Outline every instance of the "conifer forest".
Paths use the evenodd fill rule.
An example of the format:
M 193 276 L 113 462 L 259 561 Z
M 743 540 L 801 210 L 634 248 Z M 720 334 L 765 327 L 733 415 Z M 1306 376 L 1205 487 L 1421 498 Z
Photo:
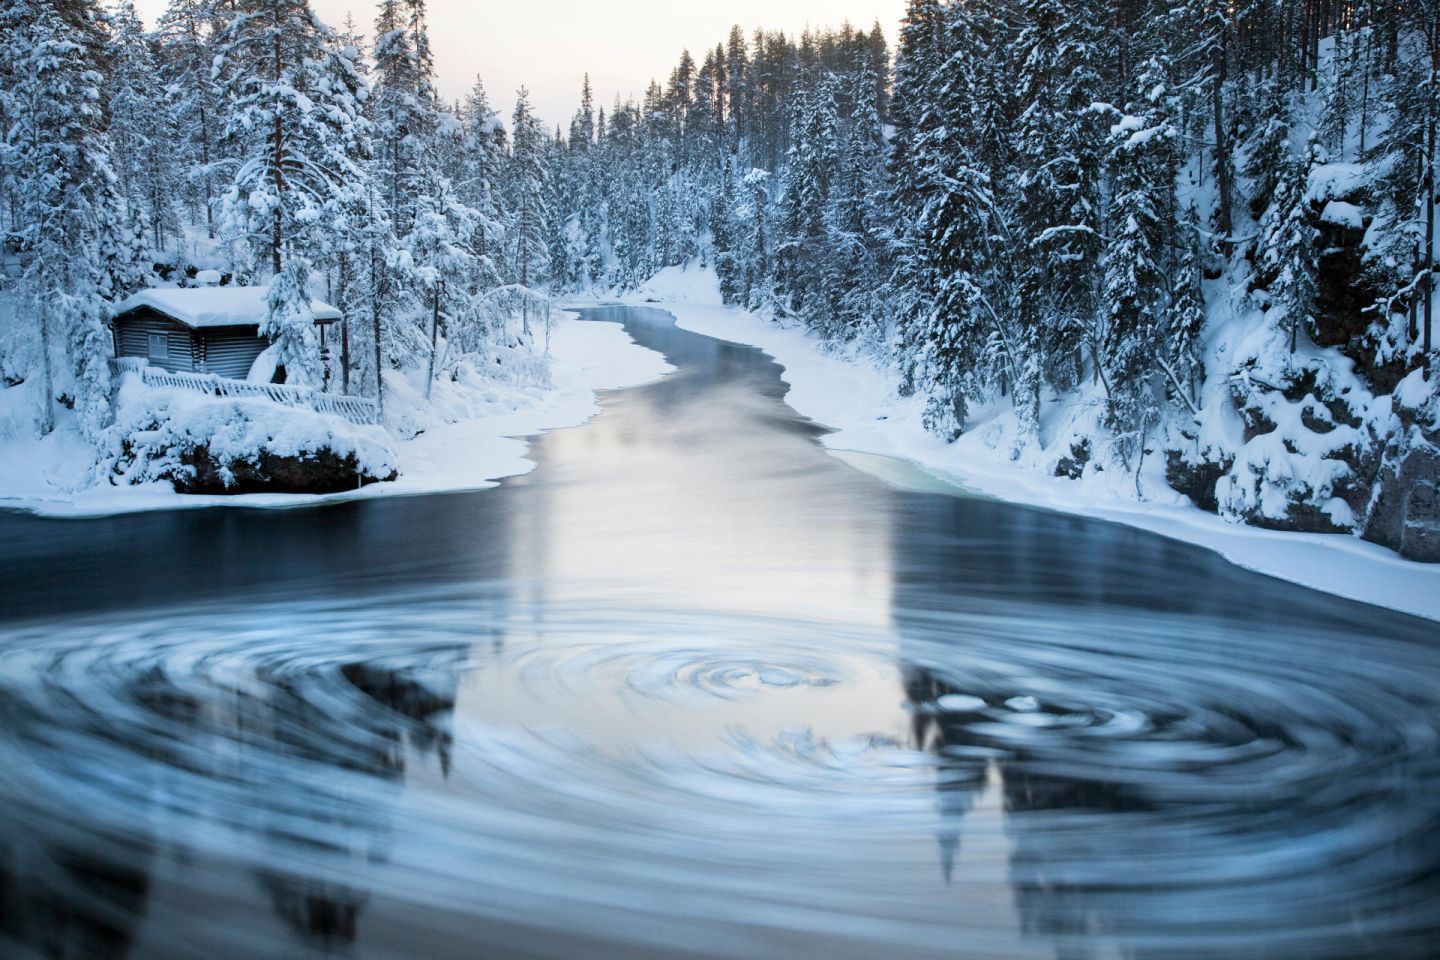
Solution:
M 0 956 L 7 960 L 961 960 L 1440 960 L 1440 236 L 1440 0 L 539 0 L 0 0 Z

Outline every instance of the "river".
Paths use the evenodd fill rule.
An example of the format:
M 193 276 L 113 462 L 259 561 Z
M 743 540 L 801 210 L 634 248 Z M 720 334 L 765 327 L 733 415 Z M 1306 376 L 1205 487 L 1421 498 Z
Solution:
M 600 418 L 533 439 L 534 472 L 477 493 L 361 500 L 307 509 L 172 511 L 78 521 L 0 514 L 0 954 L 20 958 L 878 957 L 1411 958 L 1440 958 L 1440 651 L 1435 624 L 1330 597 L 1234 567 L 1210 552 L 1127 527 L 962 495 L 894 462 L 864 469 L 821 448 L 822 428 L 787 408 L 779 367 L 760 351 L 681 331 L 658 309 L 587 310 L 587 320 L 617 323 L 678 368 L 662 381 L 602 395 Z

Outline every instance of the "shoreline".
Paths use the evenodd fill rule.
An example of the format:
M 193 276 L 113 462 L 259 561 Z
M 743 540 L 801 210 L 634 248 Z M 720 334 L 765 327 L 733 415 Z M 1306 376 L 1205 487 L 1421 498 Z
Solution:
M 713 287 L 713 273 L 671 268 L 637 291 L 620 299 L 625 305 L 650 307 L 670 313 L 679 328 L 760 349 L 783 367 L 782 379 L 790 386 L 784 401 L 799 413 L 833 430 L 819 440 L 828 450 L 899 459 L 963 493 L 991 497 L 1001 501 L 1119 523 L 1210 549 L 1237 566 L 1348 599 L 1440 622 L 1440 566 L 1409 561 L 1383 547 L 1343 534 L 1314 534 L 1267 530 L 1232 522 L 1197 508 L 1177 492 L 1167 503 L 1096 495 L 1095 489 L 1008 460 L 998 451 L 984 449 L 979 441 L 946 443 L 924 429 L 919 420 L 923 404 L 918 398 L 899 399 L 885 372 L 860 360 L 837 355 L 803 330 L 783 327 L 736 307 L 723 305 Z
M 665 376 L 672 369 L 659 354 L 638 345 L 617 324 L 567 317 L 559 321 L 551 335 L 552 387 L 512 391 L 487 414 L 435 426 L 408 440 L 393 440 L 403 470 L 399 479 L 328 494 L 277 493 L 221 495 L 179 494 L 164 483 L 118 486 L 93 484 L 69 491 L 51 478 L 68 470 L 77 478 L 87 469 L 92 455 L 78 438 L 53 435 L 34 441 L 6 441 L 9 456 L 20 459 L 28 446 L 34 456 L 27 478 L 33 488 L 13 495 L 2 486 L 16 477 L 0 475 L 0 510 L 53 519 L 88 519 L 151 511 L 223 508 L 258 509 L 298 509 L 389 497 L 465 492 L 487 489 L 506 478 L 527 473 L 536 465 L 528 457 L 528 437 L 584 424 L 601 413 L 597 391 L 637 386 Z

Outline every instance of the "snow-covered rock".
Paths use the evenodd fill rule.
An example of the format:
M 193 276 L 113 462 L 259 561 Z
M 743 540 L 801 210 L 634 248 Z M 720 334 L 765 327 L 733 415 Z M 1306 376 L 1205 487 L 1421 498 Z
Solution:
M 215 494 L 266 493 L 331 493 L 397 477 L 398 461 L 383 428 L 353 424 L 340 417 L 251 398 L 219 398 L 178 390 L 152 388 L 128 376 L 118 392 L 116 421 L 109 431 L 101 465 L 113 484 L 168 482 L 177 492 Z
M 1360 208 L 1351 203 L 1339 200 L 1331 200 L 1325 206 L 1321 213 L 1321 220 L 1326 223 L 1342 226 L 1350 229 L 1363 230 L 1364 226 L 1363 218 Z
M 1386 449 L 1363 533 L 1364 539 L 1389 547 L 1409 559 L 1440 564 L 1440 447 L 1415 425 L 1391 441 Z

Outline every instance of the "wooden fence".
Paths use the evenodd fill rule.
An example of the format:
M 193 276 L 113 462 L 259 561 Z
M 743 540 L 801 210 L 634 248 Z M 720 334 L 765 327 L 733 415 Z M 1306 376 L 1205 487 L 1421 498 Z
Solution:
M 147 385 L 183 389 L 223 397 L 253 397 L 266 399 L 286 406 L 303 407 L 319 412 L 339 415 L 356 424 L 375 424 L 378 418 L 376 403 L 363 398 L 325 393 L 294 385 L 250 382 L 220 377 L 216 375 L 166 371 L 161 368 L 130 362 L 140 358 L 125 357 L 112 362 L 115 372 L 136 372 Z

